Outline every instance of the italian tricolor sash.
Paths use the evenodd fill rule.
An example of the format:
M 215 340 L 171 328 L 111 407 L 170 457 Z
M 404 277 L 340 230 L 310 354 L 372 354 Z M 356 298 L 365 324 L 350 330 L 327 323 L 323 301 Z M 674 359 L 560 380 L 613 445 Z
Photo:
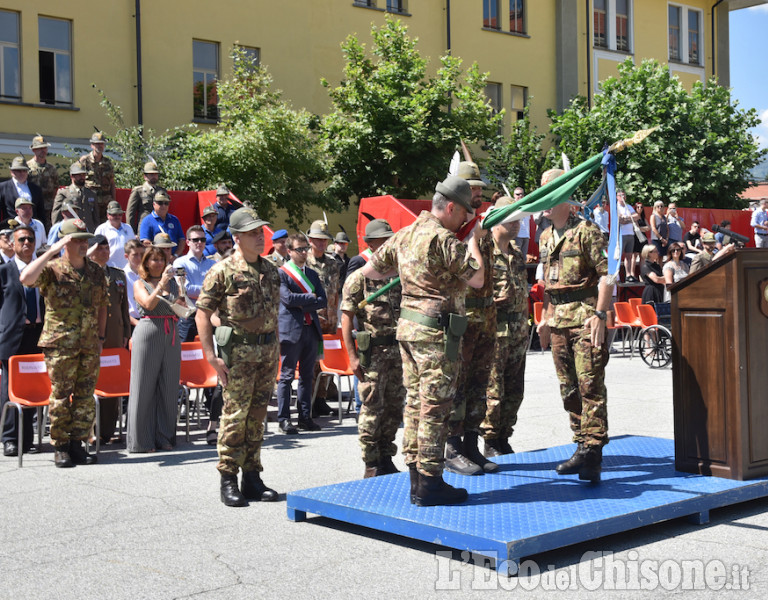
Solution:
M 281 268 L 305 293 L 315 293 L 315 288 L 304 272 L 291 260 L 283 265 Z

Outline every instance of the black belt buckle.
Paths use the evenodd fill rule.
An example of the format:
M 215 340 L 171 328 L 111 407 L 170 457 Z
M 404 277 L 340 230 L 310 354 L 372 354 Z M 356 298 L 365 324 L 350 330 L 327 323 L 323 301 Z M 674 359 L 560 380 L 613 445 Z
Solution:
M 436 317 L 436 321 L 439 327 L 440 327 L 444 329 L 447 325 L 447 313 L 441 313 Z

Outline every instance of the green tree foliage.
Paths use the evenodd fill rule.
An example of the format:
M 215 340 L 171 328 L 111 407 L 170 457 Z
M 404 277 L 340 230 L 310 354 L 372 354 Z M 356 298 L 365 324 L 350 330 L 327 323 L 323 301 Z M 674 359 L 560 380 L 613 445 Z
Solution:
M 353 34 L 341 45 L 346 62 L 343 79 L 338 87 L 331 87 L 326 78 L 321 81 L 329 92 L 335 110 L 323 119 L 322 130 L 331 164 L 327 194 L 345 204 L 353 196 L 359 198 L 390 193 L 402 198 L 417 197 L 433 192 L 435 183 L 446 176 L 451 156 L 462 138 L 466 142 L 481 142 L 497 135 L 502 115 L 494 115 L 484 93 L 486 76 L 473 64 L 462 77 L 461 59 L 448 55 L 441 58 L 435 77 L 427 77 L 427 61 L 420 56 L 416 48 L 418 40 L 408 37 L 406 26 L 389 17 L 383 27 L 372 27 L 371 55 Z
M 551 130 L 559 142 L 551 149 L 549 162 L 555 162 L 561 151 L 575 164 L 602 150 L 604 145 L 632 135 L 635 131 L 661 125 L 659 129 L 643 142 L 618 154 L 618 183 L 626 190 L 629 197 L 650 204 L 657 200 L 677 202 L 681 206 L 716 208 L 741 208 L 744 203 L 736 196 L 749 186 L 749 173 L 764 154 L 748 130 L 760 123 L 756 110 L 740 110 L 736 101 L 732 101 L 729 89 L 719 86 L 713 78 L 706 85 L 696 82 L 689 94 L 666 67 L 653 60 L 645 60 L 637 67 L 628 58 L 619 68 L 619 76 L 601 82 L 602 93 L 595 96 L 593 109 L 589 110 L 585 99 L 578 96 L 560 116 L 550 110 Z
M 218 84 L 220 123 L 217 128 L 185 136 L 177 147 L 175 159 L 169 170 L 173 178 L 184 182 L 188 189 L 212 189 L 223 181 L 237 197 L 254 207 L 262 218 L 273 218 L 276 207 L 287 210 L 289 223 L 294 226 L 306 220 L 308 206 L 315 205 L 331 210 L 340 210 L 340 204 L 320 194 L 316 188 L 325 176 L 324 153 L 311 129 L 315 118 L 305 110 L 296 111 L 281 99 L 281 92 L 272 89 L 272 77 L 265 68 L 259 66 L 241 49 L 235 48 L 232 53 L 234 65 L 232 78 Z
M 514 123 L 509 137 L 506 141 L 500 137 L 490 143 L 487 147 L 489 158 L 484 162 L 490 181 L 500 186 L 505 183 L 510 191 L 519 186 L 529 191 L 538 187 L 544 163 L 544 154 L 542 145 L 545 135 L 539 134 L 534 126 L 530 124 L 529 106 L 525 106 L 523 118 Z

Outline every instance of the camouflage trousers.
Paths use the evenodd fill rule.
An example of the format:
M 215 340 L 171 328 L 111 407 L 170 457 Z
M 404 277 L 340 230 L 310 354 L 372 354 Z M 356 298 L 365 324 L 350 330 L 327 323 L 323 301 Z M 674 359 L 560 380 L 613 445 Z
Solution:
M 71 440 L 86 440 L 88 436 L 95 417 L 95 403 L 93 395 L 100 368 L 100 357 L 98 351 L 87 351 L 74 348 L 43 348 L 46 367 L 51 383 L 51 391 L 49 413 L 51 425 L 50 430 L 51 440 L 56 447 L 65 445 Z
M 467 431 L 479 433 L 481 424 L 486 414 L 486 390 L 493 361 L 496 333 L 495 310 L 482 310 L 482 314 L 486 317 L 483 321 L 470 320 L 461 342 L 461 365 L 456 393 L 449 421 L 449 436 L 459 436 Z
M 404 415 L 403 451 L 407 466 L 415 464 L 421 473 L 430 476 L 441 476 L 443 469 L 445 444 L 448 434 L 448 418 L 450 414 L 456 390 L 460 361 L 448 361 L 445 356 L 444 343 L 400 341 L 400 347 L 403 370 L 403 382 L 406 389 L 406 401 Z
M 217 468 L 221 474 L 236 475 L 241 468 L 243 472 L 262 471 L 260 453 L 264 432 L 264 422 L 268 403 L 274 390 L 279 362 L 279 346 L 277 341 L 264 345 L 240 345 L 233 348 L 230 360 L 228 380 L 227 386 L 223 388 L 223 403 L 217 445 L 219 460 Z
M 551 342 L 552 354 L 565 410 L 569 413 L 570 425 L 573 432 L 573 441 L 590 446 L 602 446 L 608 443 L 607 394 L 604 380 L 609 354 L 607 343 L 600 348 L 595 348 L 590 341 L 590 331 L 581 326 L 572 328 L 551 328 Z
M 376 346 L 371 349 L 371 361 L 358 385 L 358 391 L 362 404 L 358 420 L 358 431 L 363 461 L 369 463 L 378 461 L 382 458 L 394 456 L 397 450 L 394 440 L 398 429 L 403 420 L 403 411 L 406 392 L 403 383 L 402 361 L 398 344 L 388 346 Z
M 506 439 L 511 436 L 517 420 L 517 415 L 524 396 L 524 382 L 529 325 L 525 319 L 509 322 L 509 330 L 503 335 L 497 337 L 487 391 L 487 402 L 485 418 L 482 427 L 485 439 Z

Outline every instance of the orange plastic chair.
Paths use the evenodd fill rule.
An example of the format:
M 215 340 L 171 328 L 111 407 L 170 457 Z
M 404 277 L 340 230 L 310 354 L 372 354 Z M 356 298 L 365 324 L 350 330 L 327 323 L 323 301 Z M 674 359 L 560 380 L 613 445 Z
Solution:
M 200 400 L 201 390 L 209 388 L 215 388 L 218 382 L 218 377 L 216 371 L 205 358 L 200 341 L 196 342 L 183 342 L 181 350 L 180 384 L 184 391 L 184 399 L 187 411 L 186 428 L 186 441 L 189 441 L 189 423 L 191 415 L 189 411 L 190 399 L 190 390 L 197 390 L 196 403 L 197 408 L 198 426 L 202 424 L 200 406 Z
M 642 305 L 642 299 L 638 297 L 628 298 L 628 303 L 629 303 L 632 309 L 635 316 L 639 316 L 638 313 L 637 308 L 641 303 Z
M 18 416 L 18 468 L 22 467 L 23 450 L 24 446 L 22 412 L 22 408 L 37 408 L 38 414 L 38 447 L 42 445 L 43 432 L 45 428 L 45 422 L 43 418 L 43 409 L 48 407 L 51 390 L 51 383 L 48 376 L 43 354 L 33 354 L 31 355 L 19 355 L 10 357 L 8 367 L 8 382 L 9 400 L 3 408 L 0 418 L 0 423 L 4 423 L 7 409 L 16 409 Z
M 640 320 L 633 312 L 629 303 L 627 302 L 614 302 L 615 317 L 615 324 L 620 327 L 628 329 L 631 337 L 630 346 L 630 359 L 633 355 L 635 338 L 635 329 L 639 330 L 643 326 Z
M 321 371 L 318 376 L 312 396 L 311 405 L 313 407 L 317 392 L 319 388 L 320 382 L 324 377 L 333 377 L 336 381 L 338 396 L 339 423 L 341 424 L 343 419 L 342 414 L 341 377 L 348 377 L 350 393 L 352 389 L 351 377 L 355 376 L 349 365 L 349 358 L 346 346 L 341 335 L 341 331 L 337 330 L 336 334 L 323 334 L 324 357 L 320 360 Z M 347 409 L 348 414 L 354 397 L 351 394 Z
M 543 312 L 543 302 L 535 302 L 533 305 L 533 324 L 529 337 L 529 341 L 527 351 L 530 351 L 531 346 L 533 337 L 537 327 L 541 320 Z M 542 354 L 544 349 L 541 349 Z
M 644 304 L 640 304 L 637 308 L 638 308 L 638 314 L 642 327 L 646 328 L 658 325 L 658 321 L 657 314 L 653 306 Z
M 111 348 L 102 350 L 100 361 L 99 377 L 96 383 L 94 392 L 95 396 L 110 398 L 120 398 L 129 396 L 130 388 L 130 372 L 131 356 L 129 351 L 124 348 Z M 120 407 L 118 413 L 119 435 L 122 439 L 122 426 L 123 420 L 122 407 Z M 97 453 L 100 445 L 100 436 L 96 436 Z

